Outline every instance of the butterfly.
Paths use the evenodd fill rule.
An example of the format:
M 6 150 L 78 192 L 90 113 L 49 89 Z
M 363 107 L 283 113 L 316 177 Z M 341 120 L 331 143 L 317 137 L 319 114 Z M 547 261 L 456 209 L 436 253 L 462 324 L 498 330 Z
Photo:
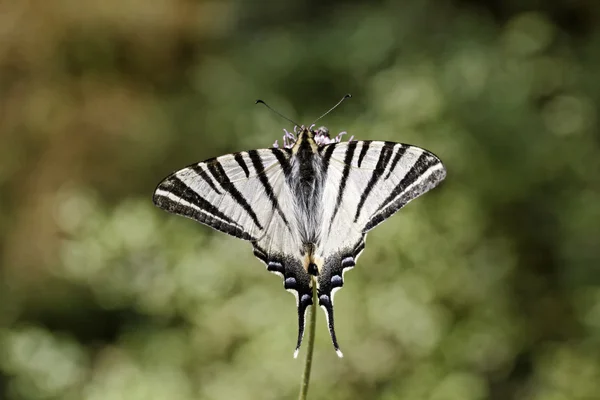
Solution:
M 325 312 L 328 328 L 335 351 L 342 358 L 335 332 L 333 307 L 334 293 L 344 285 L 345 272 L 354 267 L 364 248 L 367 233 L 414 199 L 438 185 L 446 176 L 446 170 L 438 157 L 419 147 L 387 141 L 341 141 L 340 136 L 331 140 L 327 128 L 302 127 L 294 134 L 286 133 L 283 146 L 239 152 L 228 154 L 190 165 L 169 175 L 156 188 L 153 199 L 155 205 L 168 212 L 190 218 L 220 231 L 250 242 L 255 256 L 266 265 L 267 270 L 280 276 L 285 289 L 295 295 L 298 315 L 298 335 L 294 358 L 298 355 L 304 332 L 306 312 L 313 305 L 312 286 L 316 282 L 318 304 Z

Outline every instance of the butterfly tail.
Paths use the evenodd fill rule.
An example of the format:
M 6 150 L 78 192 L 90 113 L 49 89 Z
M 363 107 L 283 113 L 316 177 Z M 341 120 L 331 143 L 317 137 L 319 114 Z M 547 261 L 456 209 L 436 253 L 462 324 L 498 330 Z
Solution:
M 299 296 L 298 303 L 298 335 L 297 344 L 294 353 L 294 358 L 297 358 L 302 342 L 305 329 L 306 313 L 308 307 L 313 305 L 313 300 L 311 295 L 305 293 Z

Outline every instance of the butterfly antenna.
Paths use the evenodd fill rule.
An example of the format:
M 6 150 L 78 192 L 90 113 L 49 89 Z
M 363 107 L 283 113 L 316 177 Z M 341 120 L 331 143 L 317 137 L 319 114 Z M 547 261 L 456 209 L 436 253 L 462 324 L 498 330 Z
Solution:
M 271 107 L 265 102 L 262 100 L 259 99 L 255 101 L 255 104 L 262 104 L 268 108 L 270 110 L 279 116 L 288 121 L 292 123 L 296 126 L 300 126 L 300 124 L 299 124 L 285 116 Z
M 327 115 L 332 111 L 338 107 L 342 102 L 348 98 L 350 98 L 353 96 L 350 94 L 346 94 L 341 100 L 330 109 L 327 111 L 313 122 L 311 125 L 314 124 Z

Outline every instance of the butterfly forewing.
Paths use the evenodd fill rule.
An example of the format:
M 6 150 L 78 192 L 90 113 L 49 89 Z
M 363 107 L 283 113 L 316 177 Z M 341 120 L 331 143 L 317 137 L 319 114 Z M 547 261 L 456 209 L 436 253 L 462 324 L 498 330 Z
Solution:
M 344 209 L 351 213 L 352 222 L 365 233 L 400 209 L 409 202 L 434 187 L 445 178 L 445 170 L 439 158 L 430 152 L 418 147 L 399 143 L 375 141 L 354 142 L 334 144 L 335 148 L 332 154 L 331 167 L 344 168 L 351 145 L 356 142 L 356 147 L 351 158 L 347 170 L 347 183 L 345 190 L 351 194 L 344 196 L 347 201 L 347 205 Z
M 226 155 L 191 165 L 173 173 L 163 180 L 155 190 L 154 203 L 169 212 L 191 218 L 218 230 L 246 240 L 254 240 L 262 236 L 273 215 L 271 208 L 261 205 L 256 199 L 266 195 L 265 190 L 259 183 L 258 176 L 268 172 L 276 176 L 281 169 L 279 162 L 270 150 L 256 150 L 261 160 L 257 168 L 250 158 L 249 152 L 245 152 Z
M 329 254 L 334 249 L 352 252 L 360 246 L 366 233 L 376 225 L 384 220 L 412 200 L 433 187 L 445 177 L 445 170 L 437 157 L 431 153 L 418 147 L 389 142 L 360 141 L 358 142 L 340 143 L 327 146 L 321 150 L 322 155 L 331 152 L 323 195 L 324 212 L 322 224 L 323 238 L 320 251 L 324 254 Z

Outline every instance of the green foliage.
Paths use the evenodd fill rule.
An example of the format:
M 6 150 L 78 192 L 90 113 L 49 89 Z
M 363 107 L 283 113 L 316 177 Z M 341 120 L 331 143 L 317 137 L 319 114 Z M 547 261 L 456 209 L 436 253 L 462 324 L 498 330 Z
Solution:
M 44 2 L 9 2 L 2 12 L 0 62 L 2 97 L 0 191 L 0 399 L 269 399 L 296 398 L 303 362 L 292 359 L 297 326 L 294 301 L 252 255 L 250 245 L 152 207 L 153 186 L 170 171 L 222 153 L 270 146 L 290 124 L 252 102 L 259 97 L 296 121 L 309 123 L 349 91 L 354 97 L 322 121 L 334 135 L 343 130 L 359 139 L 391 140 L 418 145 L 437 153 L 449 169 L 447 181 L 369 234 L 366 250 L 336 299 L 336 329 L 345 357 L 339 360 L 332 349 L 323 319 L 319 317 L 309 398 L 562 400 L 597 398 L 600 375 L 600 157 L 598 121 L 600 98 L 600 33 L 595 2 L 575 12 L 565 1 L 526 12 L 516 6 L 490 7 L 417 0 L 311 7 L 299 1 L 278 4 L 170 0 L 157 2 Z M 587 23 L 565 23 L 563 10 L 588 18 Z

